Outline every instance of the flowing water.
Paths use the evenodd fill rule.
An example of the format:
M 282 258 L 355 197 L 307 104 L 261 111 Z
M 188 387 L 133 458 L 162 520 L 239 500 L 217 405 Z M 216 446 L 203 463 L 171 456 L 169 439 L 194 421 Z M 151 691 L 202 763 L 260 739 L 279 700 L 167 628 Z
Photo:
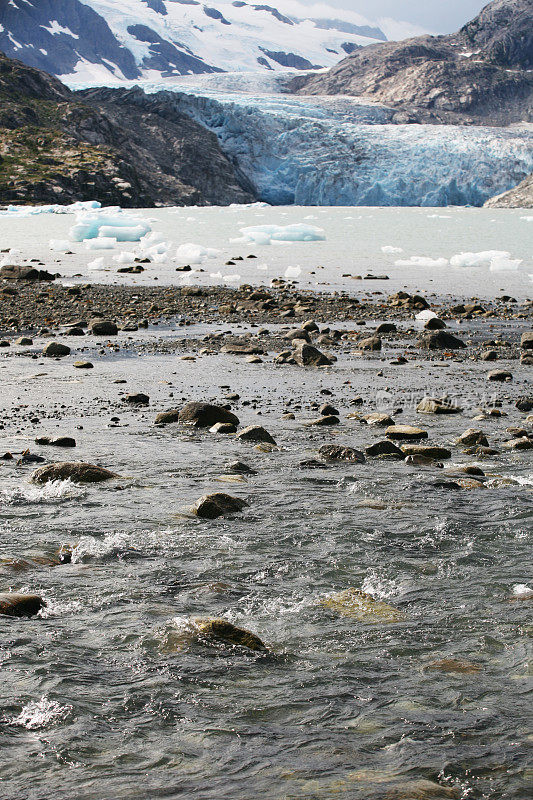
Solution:
M 43 418 L 39 431 L 76 434 L 76 458 L 104 464 L 122 476 L 112 483 L 80 488 L 67 481 L 38 487 L 28 482 L 32 467 L 0 466 L 0 539 L 3 558 L 24 557 L 74 544 L 73 564 L 16 571 L 2 566 L 2 586 L 41 592 L 49 603 L 41 618 L 22 620 L 2 617 L 0 711 L 2 799 L 11 800 L 197 797 L 206 800 L 377 798 L 447 797 L 526 800 L 530 795 L 527 658 L 531 627 L 524 595 L 532 528 L 531 463 L 526 452 L 483 460 L 483 470 L 515 479 L 508 485 L 494 480 L 485 490 L 452 492 L 427 485 L 432 473 L 387 460 L 304 471 L 297 466 L 327 441 L 364 447 L 382 435 L 347 418 L 352 397 L 360 393 L 370 400 L 394 385 L 389 403 L 404 405 L 403 422 L 419 422 L 410 401 L 430 382 L 433 392 L 452 391 L 465 403 L 465 417 L 427 417 L 423 425 L 445 445 L 467 426 L 485 385 L 482 366 L 407 365 L 401 373 L 381 364 L 340 354 L 336 367 L 318 371 L 264 364 L 253 367 L 227 355 L 182 362 L 172 352 L 138 355 L 156 333 L 133 333 L 130 348 L 98 360 L 98 368 L 81 377 L 65 362 L 2 356 L 0 373 L 6 429 L 2 448 L 20 452 L 33 443 L 32 415 Z M 280 449 L 261 453 L 252 445 L 177 426 L 154 428 L 154 410 L 178 406 L 186 399 L 221 399 L 230 391 L 241 395 L 234 407 L 243 424 L 263 424 L 275 436 Z M 262 654 L 187 637 L 194 616 L 221 616 L 258 634 L 270 649 Z M 344 615 L 323 603 L 333 591 L 360 588 L 402 612 L 398 622 Z M 191 516 L 186 510 L 204 491 L 228 491 L 250 502 L 243 514 L 208 522 Z M 280 418 L 289 400 L 300 419 L 310 416 L 309 401 L 323 402 L 326 387 L 343 416 L 334 433 Z M 150 410 L 117 410 L 121 389 L 149 393 Z M 227 482 L 225 465 L 235 459 L 249 463 L 258 474 Z M 516 384 L 527 388 L 527 371 L 513 362 Z M 497 443 L 500 428 L 490 419 L 481 424 Z M 455 672 L 435 663 L 455 658 Z M 174 328 L 156 335 L 171 340 L 179 334 Z M 511 425 L 519 414 L 505 403 Z

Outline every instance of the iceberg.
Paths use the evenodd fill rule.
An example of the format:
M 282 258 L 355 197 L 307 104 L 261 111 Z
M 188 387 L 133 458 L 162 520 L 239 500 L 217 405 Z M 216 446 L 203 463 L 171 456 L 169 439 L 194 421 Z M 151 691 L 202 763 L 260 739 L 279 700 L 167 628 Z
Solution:
M 119 207 L 105 209 L 100 212 L 90 213 L 78 213 L 76 224 L 70 230 L 70 239 L 79 242 L 94 239 L 100 236 L 104 238 L 113 238 L 118 241 L 131 242 L 140 241 L 151 229 L 151 225 L 144 219 L 130 216 L 122 213 Z
M 215 258 L 219 255 L 219 251 L 213 248 L 207 248 L 203 246 L 192 243 L 186 243 L 179 246 L 176 252 L 175 258 L 185 263 L 198 265 L 204 262 L 208 258 Z
M 115 238 L 107 237 L 100 237 L 102 238 L 89 239 L 85 241 L 85 245 L 87 250 L 106 250 L 113 249 L 117 243 L 117 241 Z
M 493 259 L 506 259 L 510 258 L 510 253 L 505 251 L 482 251 L 480 252 L 464 252 L 453 256 L 450 260 L 450 265 L 453 267 L 469 267 L 490 266 Z
M 285 226 L 275 225 L 262 225 L 245 227 L 240 229 L 243 235 L 242 242 L 253 242 L 257 244 L 270 245 L 273 241 L 280 242 L 299 242 L 322 241 L 326 239 L 323 229 L 310 225 L 302 223 L 296 223 Z
M 448 265 L 448 259 L 444 258 L 433 258 L 421 256 L 412 256 L 408 259 L 401 259 L 394 262 L 395 266 L 406 267 L 444 267 Z
M 50 239 L 49 244 L 50 249 L 55 251 L 64 253 L 71 250 L 71 244 L 69 241 L 65 240 Z

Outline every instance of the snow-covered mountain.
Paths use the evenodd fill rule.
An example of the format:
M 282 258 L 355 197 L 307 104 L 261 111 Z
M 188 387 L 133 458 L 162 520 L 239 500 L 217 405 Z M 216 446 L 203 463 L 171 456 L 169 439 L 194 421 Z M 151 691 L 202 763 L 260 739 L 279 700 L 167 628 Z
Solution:
M 10 0 L 0 3 L 0 50 L 9 56 L 68 80 L 76 79 L 104 83 L 126 80 L 169 78 L 179 75 L 252 70 L 279 71 L 330 67 L 357 48 L 386 38 L 380 29 L 365 25 L 360 27 L 333 19 L 298 19 L 286 16 L 273 6 L 236 0 L 230 3 L 212 0 L 205 4 L 199 0 L 58 0 Z

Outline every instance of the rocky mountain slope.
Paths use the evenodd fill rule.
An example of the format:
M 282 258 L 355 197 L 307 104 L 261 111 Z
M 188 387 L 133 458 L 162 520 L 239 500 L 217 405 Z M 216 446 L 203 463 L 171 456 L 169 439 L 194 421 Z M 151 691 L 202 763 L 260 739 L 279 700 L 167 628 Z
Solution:
M 214 0 L 205 5 L 196 0 L 55 0 L 12 0 L 0 3 L 0 50 L 12 57 L 65 79 L 77 79 L 90 84 L 225 71 L 307 69 L 331 66 L 360 46 L 387 38 L 380 29 L 366 24 L 359 26 L 332 19 L 300 19 L 286 16 L 270 5 L 242 2 L 224 3 Z
M 249 202 L 254 199 L 254 190 L 222 151 L 215 135 L 184 114 L 173 114 L 171 120 L 156 106 L 144 109 L 129 103 L 127 90 L 117 90 L 117 96 L 101 104 L 73 93 L 58 80 L 0 54 L 0 203 L 65 203 L 89 199 L 125 207 L 165 205 L 216 204 L 224 205 L 234 202 Z
M 290 90 L 308 94 L 342 94 L 355 95 L 402 110 L 404 121 L 458 122 L 499 125 L 533 120 L 533 0 L 492 0 L 477 17 L 455 34 L 444 36 L 423 36 L 398 42 L 387 42 L 373 45 L 355 52 L 324 74 L 299 76 L 292 82 Z
M 533 208 L 533 175 L 530 175 L 515 187 L 511 190 L 491 198 L 485 203 L 485 207 L 494 208 Z

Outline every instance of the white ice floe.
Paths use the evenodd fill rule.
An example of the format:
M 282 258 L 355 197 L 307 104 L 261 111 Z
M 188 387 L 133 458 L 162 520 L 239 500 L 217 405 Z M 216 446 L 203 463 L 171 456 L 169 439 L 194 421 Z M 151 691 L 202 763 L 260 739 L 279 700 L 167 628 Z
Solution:
M 269 225 L 248 226 L 240 229 L 243 235 L 242 239 L 236 239 L 231 241 L 238 242 L 253 242 L 257 244 L 261 244 L 268 245 L 274 242 L 301 242 L 322 241 L 326 239 L 323 229 L 302 223 L 296 223 L 287 226 Z
M 114 261 L 120 264 L 130 263 L 132 261 L 136 258 L 135 252 L 127 251 L 123 251 L 118 254 L 112 257 Z
M 395 266 L 420 267 L 443 267 L 448 266 L 448 259 L 444 258 L 433 258 L 422 256 L 412 256 L 408 259 L 395 260 Z
M 219 251 L 213 248 L 209 248 L 193 243 L 184 243 L 177 248 L 176 255 L 176 259 L 189 264 L 200 264 L 209 258 L 215 258 L 219 255 Z
M 498 258 L 510 258 L 510 252 L 504 251 L 488 250 L 490 251 L 470 252 L 464 252 L 453 256 L 450 260 L 450 265 L 453 267 L 469 267 L 490 266 L 492 260 Z
M 74 241 L 84 241 L 99 238 L 112 238 L 118 241 L 131 242 L 140 241 L 145 235 L 151 231 L 151 225 L 147 220 L 124 213 L 120 207 L 110 207 L 99 211 L 95 211 L 91 213 L 82 212 L 78 214 L 76 223 L 70 230 L 70 238 Z
M 55 251 L 64 253 L 71 250 L 71 243 L 67 240 L 50 239 L 49 244 L 50 249 Z
M 403 249 L 399 247 L 389 246 L 383 246 L 382 245 L 381 250 L 384 254 L 399 254 L 403 252 Z
M 99 201 L 79 201 L 72 204 L 66 205 L 55 204 L 51 205 L 25 206 L 16 206 L 10 205 L 5 209 L 0 211 L 0 216 L 14 217 L 23 218 L 36 215 L 45 214 L 71 214 L 92 209 L 98 209 L 102 206 Z
M 492 259 L 490 265 L 489 270 L 492 272 L 498 272 L 517 271 L 522 263 L 522 259 L 511 259 L 507 257 L 498 257 Z
M 517 584 L 513 586 L 513 594 L 517 597 L 521 598 L 521 599 L 533 597 L 533 589 L 524 584 Z
M 416 314 L 415 318 L 416 320 L 425 322 L 433 318 L 437 318 L 437 314 L 430 310 L 426 309 Z
M 529 222 L 533 222 L 533 216 L 522 216 L 524 217 L 520 217 L 520 219 Z
M 87 271 L 104 271 L 107 269 L 104 265 L 104 258 L 100 257 L 91 262 L 87 264 Z
M 289 266 L 286 270 L 284 274 L 286 278 L 290 279 L 291 278 L 298 278 L 301 274 L 302 270 L 300 267 L 296 266 Z

